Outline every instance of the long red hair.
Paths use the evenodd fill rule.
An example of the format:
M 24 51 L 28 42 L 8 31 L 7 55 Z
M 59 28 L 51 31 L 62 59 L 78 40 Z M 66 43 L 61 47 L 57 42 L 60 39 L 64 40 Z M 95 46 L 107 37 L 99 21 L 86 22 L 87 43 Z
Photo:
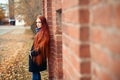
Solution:
M 39 18 L 41 21 L 41 28 L 36 34 L 34 40 L 34 48 L 37 52 L 38 49 L 40 49 L 40 51 L 39 55 L 38 55 L 32 59 L 37 62 L 38 66 L 39 65 L 41 64 L 43 60 L 45 60 L 48 54 L 49 50 L 49 28 L 45 17 L 41 15 L 40 15 L 36 17 Z

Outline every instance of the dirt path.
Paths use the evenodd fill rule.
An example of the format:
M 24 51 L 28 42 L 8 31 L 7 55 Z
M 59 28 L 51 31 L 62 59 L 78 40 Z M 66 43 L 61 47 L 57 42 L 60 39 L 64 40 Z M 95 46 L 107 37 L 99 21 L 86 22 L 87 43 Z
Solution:
M 1 35 L 0 36 L 0 80 L 31 80 L 31 74 L 32 73 L 28 72 L 28 53 L 32 44 L 33 40 L 33 35 L 30 29 L 15 29 L 13 30 L 8 33 Z M 48 75 L 47 71 L 43 71 L 42 74 L 42 80 L 49 80 L 47 79 Z

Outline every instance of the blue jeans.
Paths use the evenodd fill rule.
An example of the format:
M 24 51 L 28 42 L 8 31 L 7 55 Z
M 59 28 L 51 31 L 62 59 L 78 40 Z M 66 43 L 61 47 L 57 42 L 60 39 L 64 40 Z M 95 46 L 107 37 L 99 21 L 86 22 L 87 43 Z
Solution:
M 41 80 L 41 76 L 40 72 L 33 72 L 32 75 L 32 80 Z

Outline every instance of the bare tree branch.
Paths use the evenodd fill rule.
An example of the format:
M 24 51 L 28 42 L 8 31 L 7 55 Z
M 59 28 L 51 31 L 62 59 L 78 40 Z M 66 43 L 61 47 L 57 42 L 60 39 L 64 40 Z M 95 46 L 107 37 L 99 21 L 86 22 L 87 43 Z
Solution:
M 15 2 L 15 9 L 14 7 L 15 11 L 15 14 L 19 14 L 24 16 L 24 19 L 27 24 L 27 25 L 31 25 L 34 21 L 34 20 L 38 14 L 41 14 L 41 7 L 40 3 L 41 5 L 41 0 L 19 0 L 19 2 Z

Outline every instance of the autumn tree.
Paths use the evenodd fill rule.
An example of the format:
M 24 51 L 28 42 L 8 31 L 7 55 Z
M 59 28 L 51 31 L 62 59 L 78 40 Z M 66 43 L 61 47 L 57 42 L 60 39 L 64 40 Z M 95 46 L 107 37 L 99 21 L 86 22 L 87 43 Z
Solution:
M 23 15 L 23 17 L 27 25 L 33 25 L 31 24 L 35 21 L 34 20 L 38 14 L 41 14 L 41 0 L 17 0 L 15 3 L 15 14 L 19 15 L 17 14 Z
M 4 18 L 5 17 L 4 12 L 4 11 L 0 5 L 0 20 Z

